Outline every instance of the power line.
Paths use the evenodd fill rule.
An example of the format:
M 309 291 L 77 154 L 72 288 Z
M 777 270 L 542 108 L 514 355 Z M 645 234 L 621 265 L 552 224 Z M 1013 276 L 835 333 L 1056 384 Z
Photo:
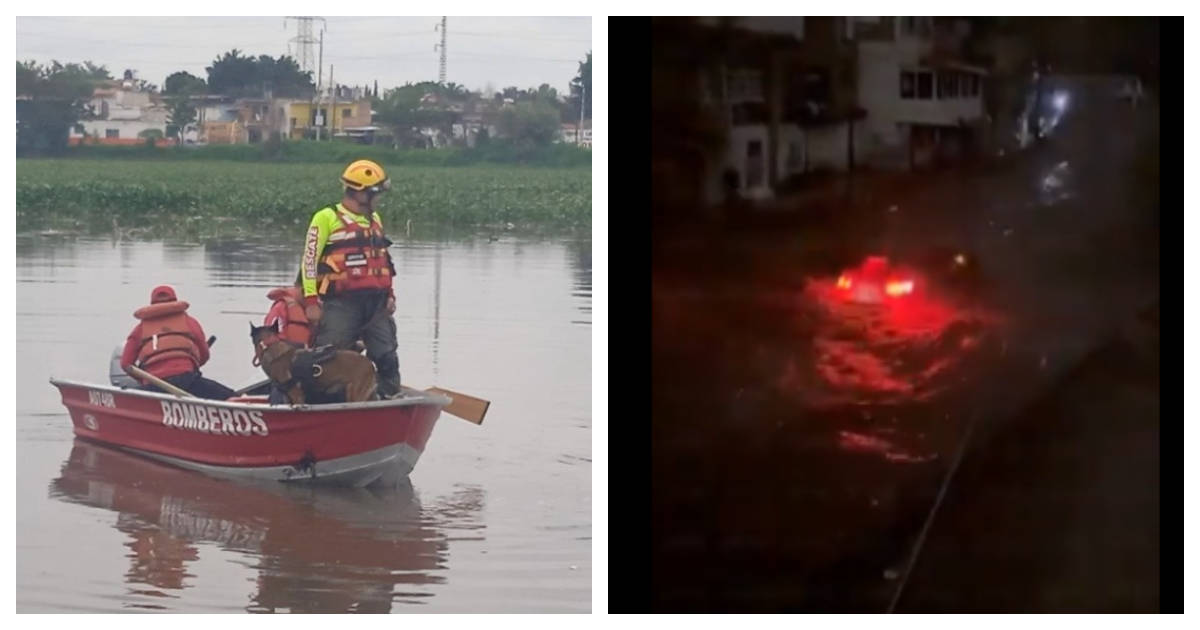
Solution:
M 512 59 L 536 61 L 575 63 L 583 63 L 582 59 L 547 58 L 543 57 L 535 57 L 495 54 L 490 53 L 456 52 L 455 55 L 465 55 L 473 57 L 504 59 Z
M 436 51 L 424 50 L 426 51 L 415 51 L 400 53 L 396 53 L 384 55 L 362 56 L 357 56 L 337 55 L 335 59 L 339 61 L 356 60 L 387 60 L 391 59 L 434 54 Z M 330 58 L 335 58 L 332 54 Z
M 344 34 L 348 34 L 350 38 L 355 40 L 356 42 L 376 40 L 392 40 L 396 37 L 403 36 L 430 35 L 430 31 L 414 31 L 395 33 L 380 34 L 377 29 L 370 33 L 371 37 L 366 38 L 360 37 L 356 37 L 356 34 L 351 31 L 339 31 Z
M 560 42 L 581 43 L 590 43 L 590 39 L 552 38 L 532 36 L 520 33 L 514 33 L 510 32 L 506 33 L 497 32 L 495 33 L 465 32 L 456 30 L 456 35 L 473 36 L 480 37 L 511 38 L 525 40 L 554 41 Z

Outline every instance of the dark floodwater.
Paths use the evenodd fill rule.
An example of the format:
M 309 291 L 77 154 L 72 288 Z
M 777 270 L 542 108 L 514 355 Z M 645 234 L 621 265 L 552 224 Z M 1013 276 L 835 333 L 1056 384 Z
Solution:
M 990 169 L 933 173 L 904 195 L 838 210 L 829 222 L 795 220 L 796 229 L 754 229 L 763 216 L 727 228 L 657 236 L 653 292 L 653 573 L 655 606 L 661 611 L 884 611 L 897 588 L 918 533 L 961 448 L 983 449 L 1011 417 L 1052 386 L 1086 354 L 1158 297 L 1157 107 L 1134 107 L 1115 98 L 1115 83 L 1099 78 L 1054 77 L 1049 87 L 1068 96 L 1048 140 Z M 862 308 L 827 297 L 841 270 L 859 265 L 867 253 L 881 254 L 928 272 L 935 293 L 907 307 Z M 957 252 L 978 263 L 964 276 L 937 271 Z
M 407 486 L 370 490 L 320 490 L 256 487 L 218 481 L 73 440 L 69 417 L 48 380 L 51 376 L 107 383 L 109 357 L 135 322 L 131 315 L 157 283 L 172 283 L 209 334 L 219 337 L 204 373 L 237 388 L 263 378 L 252 364 L 247 321 L 260 322 L 268 306 L 267 289 L 291 282 L 298 262 L 298 244 L 278 241 L 189 244 L 28 235 L 17 238 L 17 610 L 21 612 L 108 612 L 150 610 L 181 612 L 396 612 L 589 611 L 591 607 L 591 242 L 511 238 L 399 243 L 395 247 L 399 350 L 403 380 L 414 386 L 440 385 L 493 401 L 482 427 L 443 415 Z

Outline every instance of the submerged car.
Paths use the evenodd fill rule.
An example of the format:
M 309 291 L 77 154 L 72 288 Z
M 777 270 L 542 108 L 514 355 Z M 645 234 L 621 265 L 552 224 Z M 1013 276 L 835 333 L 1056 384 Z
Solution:
M 916 274 L 904 269 L 892 267 L 885 256 L 869 256 L 860 267 L 843 271 L 837 280 L 836 289 L 844 298 L 854 302 L 866 304 L 880 304 L 888 301 L 902 299 L 913 294 L 917 286 Z

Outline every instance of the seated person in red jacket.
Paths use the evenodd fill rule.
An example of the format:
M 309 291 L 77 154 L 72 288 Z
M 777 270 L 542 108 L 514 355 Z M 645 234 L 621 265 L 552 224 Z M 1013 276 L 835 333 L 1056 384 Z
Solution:
M 209 351 L 204 332 L 199 323 L 186 313 L 189 303 L 177 300 L 173 287 L 162 285 L 151 291 L 151 305 L 138 309 L 134 314 L 140 321 L 127 338 L 121 358 L 121 368 L 126 369 L 131 364 L 196 396 L 208 399 L 225 400 L 235 393 L 230 388 L 202 376 L 198 368 L 209 360 Z M 157 386 L 143 382 L 143 389 L 161 391 Z

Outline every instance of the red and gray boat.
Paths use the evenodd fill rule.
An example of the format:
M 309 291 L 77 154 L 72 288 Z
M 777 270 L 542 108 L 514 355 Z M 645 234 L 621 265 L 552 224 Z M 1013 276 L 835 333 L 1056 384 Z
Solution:
M 225 401 L 205 400 L 118 386 L 98 385 L 52 378 L 72 419 L 76 436 L 217 477 L 359 486 L 410 473 L 421 456 L 442 411 L 453 399 L 439 392 L 404 388 L 404 396 L 396 399 L 356 403 L 312 405 L 268 405 L 266 396 L 243 396 Z

